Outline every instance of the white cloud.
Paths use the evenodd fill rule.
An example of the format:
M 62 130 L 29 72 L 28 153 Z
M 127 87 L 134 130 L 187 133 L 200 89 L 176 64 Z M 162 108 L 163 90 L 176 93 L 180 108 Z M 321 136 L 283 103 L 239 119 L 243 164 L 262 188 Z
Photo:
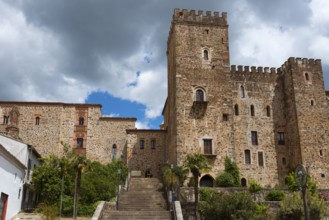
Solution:
M 135 127 L 138 129 L 150 129 L 150 127 L 148 123 L 146 122 L 137 121 L 135 124 Z

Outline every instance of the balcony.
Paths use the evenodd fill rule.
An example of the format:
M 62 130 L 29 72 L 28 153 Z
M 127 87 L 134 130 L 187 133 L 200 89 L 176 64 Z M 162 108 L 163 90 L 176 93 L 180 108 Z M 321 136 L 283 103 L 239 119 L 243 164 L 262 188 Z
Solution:
M 79 155 L 85 155 L 86 153 L 86 148 L 73 148 L 73 153 Z
M 190 116 L 197 119 L 202 118 L 205 114 L 207 107 L 208 102 L 206 101 L 194 101 L 190 112 Z

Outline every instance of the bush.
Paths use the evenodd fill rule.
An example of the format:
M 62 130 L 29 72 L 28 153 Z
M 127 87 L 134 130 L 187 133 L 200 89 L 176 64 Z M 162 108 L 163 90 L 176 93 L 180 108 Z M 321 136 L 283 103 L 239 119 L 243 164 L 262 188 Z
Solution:
M 227 172 L 224 172 L 218 176 L 215 181 L 216 181 L 216 185 L 220 186 L 221 187 L 233 187 L 235 186 L 235 182 L 234 178 L 231 174 Z
M 55 220 L 59 215 L 58 209 L 56 204 L 40 203 L 37 207 L 35 211 L 35 212 L 43 214 L 46 218 L 46 220 Z
M 297 220 L 302 219 L 303 213 L 303 204 L 302 200 L 300 196 L 300 193 L 296 192 L 292 194 L 287 196 L 280 202 L 279 207 L 279 214 L 278 212 L 279 219 L 286 219 Z
M 303 219 L 304 210 L 303 207 L 303 203 L 300 192 L 295 192 L 292 194 L 287 196 L 280 202 L 279 217 L 281 219 L 289 219 L 298 220 Z M 311 219 L 322 219 L 326 215 L 328 211 L 326 206 L 324 200 L 316 195 L 312 195 L 311 191 L 307 195 L 307 200 L 310 218 Z
M 268 201 L 281 201 L 283 200 L 285 195 L 284 192 L 278 189 L 273 189 L 267 193 L 265 197 L 265 200 Z
M 200 202 L 199 209 L 201 216 L 205 219 L 209 220 L 216 219 L 224 219 L 228 220 L 239 219 L 264 219 L 265 213 L 267 210 L 267 206 L 257 205 L 247 193 L 220 193 L 216 191 L 212 190 L 208 188 L 200 189 Z

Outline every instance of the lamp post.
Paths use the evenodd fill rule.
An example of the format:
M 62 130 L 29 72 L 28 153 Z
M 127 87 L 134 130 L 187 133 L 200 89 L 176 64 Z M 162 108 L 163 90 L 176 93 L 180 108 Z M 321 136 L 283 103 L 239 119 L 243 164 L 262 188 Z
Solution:
M 116 206 L 117 204 L 117 209 L 118 209 L 120 192 L 120 184 L 121 170 L 119 166 L 118 171 L 118 184 L 117 197 Z
M 309 216 L 307 204 L 306 198 L 307 184 L 307 172 L 303 164 L 298 164 L 300 165 L 297 165 L 295 173 L 296 180 L 298 184 L 301 188 L 302 196 L 303 200 L 304 210 L 305 220 L 309 220 Z

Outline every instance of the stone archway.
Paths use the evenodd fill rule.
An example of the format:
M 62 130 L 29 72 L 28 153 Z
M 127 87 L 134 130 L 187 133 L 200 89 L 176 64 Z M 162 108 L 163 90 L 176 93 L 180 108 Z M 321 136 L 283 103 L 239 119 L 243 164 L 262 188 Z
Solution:
M 204 175 L 200 180 L 200 187 L 213 187 L 214 185 L 214 179 L 209 175 Z

